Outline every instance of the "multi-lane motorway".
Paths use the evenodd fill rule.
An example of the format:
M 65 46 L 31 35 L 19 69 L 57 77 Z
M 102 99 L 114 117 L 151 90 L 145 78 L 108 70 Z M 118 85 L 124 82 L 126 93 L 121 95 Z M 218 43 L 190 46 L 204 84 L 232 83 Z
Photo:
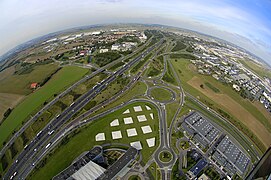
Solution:
M 35 154 L 39 153 L 39 151 L 43 146 L 48 148 L 51 144 L 49 140 L 50 140 L 52 134 L 49 132 L 57 132 L 71 117 L 83 107 L 98 94 L 108 86 L 112 82 L 116 79 L 116 77 L 121 75 L 131 67 L 138 62 L 147 55 L 155 48 L 160 45 L 165 41 L 163 39 L 156 44 L 147 49 L 133 60 L 124 65 L 123 67 L 116 71 L 115 71 L 113 75 L 109 77 L 89 91 L 80 97 L 75 101 L 73 105 L 64 110 L 61 114 L 44 128 L 28 145 L 19 155 L 16 161 L 13 163 L 4 177 L 5 179 L 9 179 L 12 175 L 16 174 L 15 178 L 23 179 L 26 178 L 22 176 L 31 166 L 35 166 L 35 162 L 29 162 Z
M 152 38 L 150 38 L 144 45 L 138 48 L 132 53 L 128 55 L 110 63 L 96 70 L 96 71 L 89 75 L 87 75 L 83 78 L 78 81 L 64 91 L 58 95 L 51 101 L 48 103 L 26 122 L 9 140 L 2 148 L 0 151 L 0 156 L 2 156 L 6 151 L 15 141 L 29 126 L 39 118 L 41 114 L 47 110 L 53 105 L 62 97 L 64 96 L 80 84 L 90 79 L 100 73 L 105 71 L 107 69 L 124 60 L 125 59 L 131 58 L 133 56 L 138 53 L 145 47 L 150 43 Z

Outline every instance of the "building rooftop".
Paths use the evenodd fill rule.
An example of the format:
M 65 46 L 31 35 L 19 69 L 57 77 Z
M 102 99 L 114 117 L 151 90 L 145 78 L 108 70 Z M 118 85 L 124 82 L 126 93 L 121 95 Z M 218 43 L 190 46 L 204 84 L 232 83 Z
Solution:
M 123 155 L 111 166 L 98 178 L 96 179 L 103 180 L 109 180 L 114 179 L 117 175 L 117 174 L 121 172 L 121 170 L 131 163 L 136 157 L 138 153 L 138 150 L 132 147 L 131 147 L 126 151 L 127 152 Z
M 88 163 L 72 175 L 72 179 L 73 178 L 77 180 L 86 180 L 86 179 L 90 180 L 94 180 L 96 179 L 107 170 L 97 164 L 91 161 L 88 162 L 90 163 Z
M 198 163 L 189 170 L 191 172 L 195 175 L 193 176 L 197 176 L 208 163 L 203 159 L 201 159 Z
M 210 143 L 218 136 L 220 131 L 205 117 L 201 115 L 201 114 L 197 112 L 194 112 L 190 114 L 185 118 L 185 122 L 193 129 L 199 134 L 200 134 L 203 139 L 207 142 Z
M 248 157 L 242 152 L 241 148 L 236 145 L 228 136 L 225 136 L 222 141 L 218 144 L 217 151 L 223 156 L 232 164 L 235 166 L 238 171 L 242 174 L 244 173 L 249 162 L 250 161 Z

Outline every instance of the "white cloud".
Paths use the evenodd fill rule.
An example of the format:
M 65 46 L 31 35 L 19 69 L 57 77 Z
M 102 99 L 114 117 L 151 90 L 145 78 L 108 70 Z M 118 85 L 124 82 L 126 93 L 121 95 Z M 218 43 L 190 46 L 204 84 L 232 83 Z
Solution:
M 172 0 L 168 1 L 160 0 L 141 0 L 137 1 L 123 0 L 50 0 L 43 1 L 28 0 L 1 0 L 0 5 L 1 9 L 0 14 L 0 38 L 2 43 L 0 45 L 0 54 L 15 46 L 25 41 L 41 35 L 71 27 L 94 24 L 126 22 L 152 23 L 163 24 L 181 27 L 188 28 L 206 33 L 220 37 L 225 38 L 225 32 L 242 35 L 248 38 L 263 49 L 263 50 L 270 46 L 271 40 L 271 28 L 263 22 L 263 20 L 251 13 L 234 5 L 223 1 L 207 0 L 203 1 L 199 0 L 192 0 L 186 1 Z

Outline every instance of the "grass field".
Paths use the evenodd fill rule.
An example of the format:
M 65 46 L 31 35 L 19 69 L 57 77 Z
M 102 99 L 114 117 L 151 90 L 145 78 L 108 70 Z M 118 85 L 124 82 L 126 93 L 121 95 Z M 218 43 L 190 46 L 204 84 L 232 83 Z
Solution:
M 12 132 L 18 128 L 33 111 L 43 105 L 44 102 L 55 94 L 63 90 L 70 85 L 84 76 L 88 71 L 87 69 L 83 69 L 78 67 L 68 66 L 63 68 L 60 71 L 52 77 L 52 79 L 41 88 L 34 93 L 30 95 L 22 102 L 15 108 L 9 116 L 0 127 L 1 136 L 0 137 L 0 146 L 2 146 L 3 142 L 10 136 Z
M 174 52 L 182 50 L 186 48 L 186 46 L 183 42 L 179 41 L 177 41 L 176 44 L 172 50 Z
M 156 109 L 150 104 L 146 104 L 153 109 L 147 110 L 144 108 L 146 103 L 137 102 L 129 105 L 119 110 L 91 123 L 91 124 L 84 128 L 83 128 L 70 138 L 66 139 L 65 143 L 55 150 L 49 158 L 48 157 L 45 164 L 42 168 L 35 171 L 29 179 L 50 179 L 66 167 L 77 157 L 83 152 L 88 150 L 92 148 L 95 144 L 100 144 L 116 142 L 119 143 L 128 143 L 140 140 L 143 148 L 141 152 L 143 156 L 143 161 L 146 162 L 154 151 L 158 145 L 159 139 L 159 134 L 158 130 L 159 126 L 158 119 L 158 115 Z M 111 131 L 115 130 L 121 130 L 123 139 L 113 140 L 111 138 Z M 156 146 L 151 148 L 148 147 L 145 138 L 156 137 Z M 126 129 L 131 128 L 136 128 L 138 135 L 139 136 L 127 137 Z M 152 133 L 146 134 L 143 135 L 140 127 L 146 125 L 150 125 L 153 131 Z M 124 125 L 122 119 L 122 118 L 126 117 L 129 116 L 133 116 L 134 124 Z M 96 142 L 95 137 L 97 133 L 101 133 L 104 131 L 106 140 Z M 144 122 L 137 122 L 137 121 L 135 116 L 145 114 L 148 120 Z M 110 127 L 109 123 L 115 119 L 119 119 L 120 126 Z M 142 105 L 143 112 L 134 112 L 132 107 Z M 154 120 L 149 119 L 149 113 L 154 113 Z M 130 114 L 122 114 L 126 109 L 130 109 Z
M 165 105 L 166 107 L 167 122 L 167 126 L 169 127 L 177 110 L 179 106 L 179 97 L 177 102 L 172 102 Z
M 33 82 L 37 82 L 41 83 L 45 78 L 49 76 L 58 69 L 58 65 L 56 63 L 50 64 L 41 65 L 39 66 L 35 66 L 33 70 L 30 72 L 25 74 L 17 75 L 17 74 L 9 76 L 6 78 L 1 80 L 0 83 L 0 93 L 10 93 L 14 94 L 27 95 L 33 91 L 30 88 L 30 84 Z
M 10 76 L 13 76 L 11 75 L 15 72 L 15 68 L 16 67 L 12 66 L 6 69 L 1 72 L 0 73 L 0 81 L 1 81 L 6 78 Z
M 252 103 L 255 108 L 257 108 L 264 116 L 269 122 L 271 125 L 271 117 L 269 112 L 265 110 L 267 109 L 258 101 L 256 101 Z
M 204 94 L 199 91 L 189 84 L 187 83 L 195 76 L 196 76 L 203 80 L 203 82 L 208 82 L 210 83 L 218 89 L 220 90 L 220 93 L 216 93 L 217 95 L 222 94 L 226 94 L 247 111 L 256 119 L 253 120 L 259 121 L 263 124 L 267 124 L 263 126 L 267 129 L 269 129 L 269 121 L 252 103 L 248 100 L 244 99 L 236 92 L 229 86 L 227 86 L 219 82 L 210 76 L 200 75 L 196 72 L 194 67 L 188 60 L 182 59 L 174 59 L 170 61 L 173 65 L 175 70 L 177 73 L 182 83 L 184 90 L 188 92 L 194 96 L 198 98 L 203 102 L 214 109 L 224 109 L 223 104 L 220 104 L 211 99 L 211 97 L 208 97 Z M 237 122 L 236 120 L 236 123 L 238 123 L 238 128 L 242 128 L 244 126 Z M 246 117 L 242 117 L 245 118 L 245 119 L 237 119 L 241 122 L 246 120 Z M 258 140 L 254 139 L 255 144 L 262 144 L 259 142 L 260 143 L 255 142 L 255 141 L 259 141 L 259 138 Z M 249 132 L 245 132 L 246 134 L 250 134 Z M 259 131 L 263 131 L 260 129 L 256 130 Z M 213 93 L 215 93 L 213 91 L 209 90 Z M 210 88 L 205 88 L 208 89 Z
M 168 63 L 167 66 L 167 70 L 165 74 L 162 78 L 162 80 L 163 80 L 174 85 L 177 85 L 177 83 L 175 79 L 171 69 Z
M 152 77 L 157 76 L 162 72 L 163 68 L 163 57 L 161 56 L 154 58 L 149 65 L 149 67 L 146 72 L 146 76 L 148 77 Z
M 151 92 L 151 96 L 155 99 L 159 101 L 167 101 L 171 100 L 172 96 L 172 93 L 166 89 L 158 87 L 155 87 L 150 90 Z

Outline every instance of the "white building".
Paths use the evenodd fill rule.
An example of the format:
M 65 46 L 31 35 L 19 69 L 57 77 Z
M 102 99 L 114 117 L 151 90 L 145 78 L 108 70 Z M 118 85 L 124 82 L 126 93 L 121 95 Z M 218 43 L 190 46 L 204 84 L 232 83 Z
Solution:
M 110 51 L 107 49 L 99 49 L 101 50 L 98 52 L 103 53 Z

